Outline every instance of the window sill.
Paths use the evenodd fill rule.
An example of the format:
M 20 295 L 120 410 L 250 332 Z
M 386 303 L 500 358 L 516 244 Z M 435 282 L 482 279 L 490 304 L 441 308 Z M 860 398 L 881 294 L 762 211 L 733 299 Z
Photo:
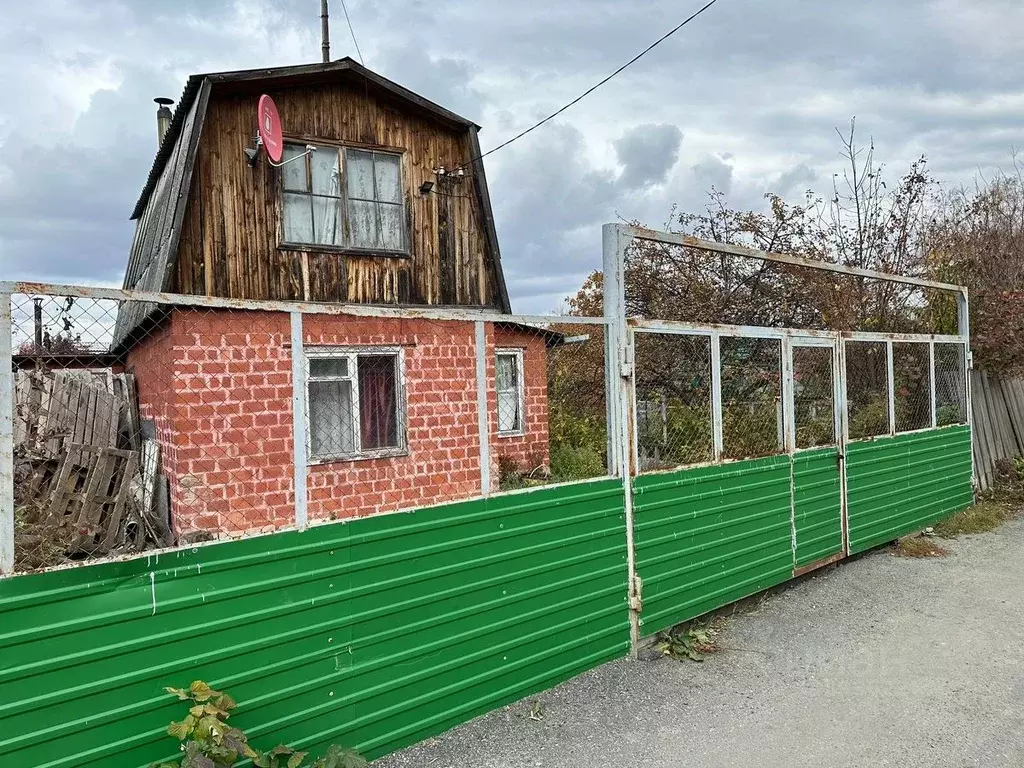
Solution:
M 296 251 L 354 256 L 359 257 L 371 257 L 409 259 L 412 255 L 407 251 L 394 251 L 375 249 L 367 249 L 321 244 L 281 243 L 277 246 L 279 251 Z
M 500 431 L 496 434 L 498 438 L 508 438 L 525 437 L 525 431 Z
M 308 461 L 308 466 L 318 466 L 341 463 L 349 463 L 376 459 L 405 457 L 410 454 L 406 448 L 391 448 L 345 455 L 318 457 L 311 457 Z

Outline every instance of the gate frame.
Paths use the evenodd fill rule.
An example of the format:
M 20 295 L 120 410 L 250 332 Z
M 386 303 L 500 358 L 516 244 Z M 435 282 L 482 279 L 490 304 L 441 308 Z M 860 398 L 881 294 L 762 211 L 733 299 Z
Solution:
M 721 412 L 720 337 L 724 335 L 782 339 L 782 374 L 792 362 L 792 342 L 795 337 L 831 339 L 835 342 L 836 380 L 842 382 L 840 398 L 835 405 L 843 433 L 835 435 L 840 459 L 842 509 L 843 557 L 850 551 L 846 504 L 846 446 L 848 442 L 847 395 L 845 364 L 846 341 L 884 341 L 887 345 L 888 379 L 892 381 L 892 344 L 899 341 L 929 342 L 932 430 L 936 422 L 934 363 L 934 343 L 963 343 L 965 352 L 964 361 L 965 420 L 970 426 L 972 417 L 970 326 L 968 289 L 964 286 L 705 240 L 689 235 L 661 231 L 619 223 L 609 223 L 602 226 L 603 305 L 606 322 L 606 384 L 608 395 L 609 474 L 621 476 L 624 491 L 631 640 L 633 657 L 640 649 L 639 615 L 642 610 L 642 583 L 636 571 L 634 544 L 634 515 L 632 499 L 632 479 L 637 470 L 634 338 L 637 331 L 711 336 L 713 433 L 715 462 L 720 461 L 722 446 Z M 627 317 L 625 298 L 625 253 L 635 239 L 716 253 L 932 289 L 955 294 L 957 303 L 957 335 L 913 334 L 758 327 L 723 324 L 704 324 Z M 889 387 L 889 435 L 895 434 L 893 386 Z M 972 486 L 978 487 L 973 451 L 971 458 Z M 784 408 L 788 408 L 785 395 L 786 379 L 783 375 Z M 785 418 L 787 432 L 792 429 L 792 421 Z

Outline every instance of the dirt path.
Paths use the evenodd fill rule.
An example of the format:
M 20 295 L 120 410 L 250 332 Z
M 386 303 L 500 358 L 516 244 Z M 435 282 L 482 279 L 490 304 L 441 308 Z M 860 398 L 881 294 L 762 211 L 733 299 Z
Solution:
M 730 648 L 700 664 L 662 659 L 652 662 L 621 661 L 608 664 L 533 698 L 492 713 L 434 739 L 374 763 L 374 768 L 605 768 L 663 768 L 687 766 L 823 767 L 852 766 L 1024 766 L 1024 520 L 1015 519 L 994 532 L 947 543 L 952 555 L 943 559 L 911 560 L 876 552 L 775 595 L 755 611 L 732 619 L 720 642 Z M 528 718 L 534 700 L 541 701 L 542 721 Z

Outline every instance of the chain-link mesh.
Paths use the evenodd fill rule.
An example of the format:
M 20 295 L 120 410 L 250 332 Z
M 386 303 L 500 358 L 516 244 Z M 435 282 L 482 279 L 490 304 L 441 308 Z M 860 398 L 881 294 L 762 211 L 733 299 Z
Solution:
M 734 459 L 765 456 L 783 451 L 785 446 L 781 378 L 781 340 L 723 337 L 720 344 L 722 409 L 723 457 Z
M 496 366 L 495 375 L 487 377 L 495 386 L 490 445 L 492 460 L 491 482 L 493 490 L 514 490 L 530 486 L 600 477 L 608 473 L 607 455 L 608 445 L 604 326 L 559 321 L 543 327 L 516 323 L 500 323 L 490 326 L 495 352 L 489 367 Z
M 965 346 L 961 343 L 937 343 L 934 345 L 935 373 L 936 426 L 967 423 L 966 362 Z
M 895 424 L 895 432 L 906 432 L 930 427 L 932 419 L 931 399 L 930 346 L 927 342 L 893 342 L 893 381 Z
M 635 336 L 636 418 L 636 444 L 639 472 L 713 460 L 711 373 L 711 341 L 709 336 L 696 336 L 638 332 Z
M 299 389 L 293 387 L 292 319 L 287 312 L 131 303 L 81 298 L 14 296 L 12 300 L 15 391 L 16 569 L 27 570 L 84 559 L 277 530 L 297 524 L 296 478 L 305 479 L 308 521 L 313 522 L 419 507 L 480 496 L 488 474 L 492 492 L 607 475 L 607 413 L 603 326 L 555 320 L 540 327 L 513 321 L 484 324 L 484 388 L 489 456 L 482 459 L 476 323 L 470 321 L 303 313 Z M 295 439 L 304 433 L 308 466 L 296 469 Z M 294 403 L 305 404 L 296 421 Z
M 889 390 L 887 354 L 886 342 L 860 341 L 846 341 L 845 346 L 845 358 L 849 436 L 852 440 L 889 434 L 889 417 L 888 404 Z
M 795 446 L 799 449 L 835 444 L 834 378 L 833 353 L 832 347 L 811 347 L 798 345 L 793 347 L 794 410 L 795 422 Z

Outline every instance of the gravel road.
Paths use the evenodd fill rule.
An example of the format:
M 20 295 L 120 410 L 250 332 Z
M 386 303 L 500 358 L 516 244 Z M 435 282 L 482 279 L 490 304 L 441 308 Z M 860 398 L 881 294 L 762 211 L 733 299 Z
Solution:
M 374 763 L 374 768 L 673 768 L 685 766 L 825 767 L 852 766 L 1024 767 L 1024 519 L 1016 519 L 996 531 L 949 542 L 950 557 L 912 561 L 879 551 L 811 578 L 767 599 L 757 610 L 730 618 L 720 641 L 726 649 L 701 663 L 662 660 L 612 662 L 541 694 L 492 713 Z M 534 701 L 539 699 L 544 717 L 540 722 L 528 718 Z

